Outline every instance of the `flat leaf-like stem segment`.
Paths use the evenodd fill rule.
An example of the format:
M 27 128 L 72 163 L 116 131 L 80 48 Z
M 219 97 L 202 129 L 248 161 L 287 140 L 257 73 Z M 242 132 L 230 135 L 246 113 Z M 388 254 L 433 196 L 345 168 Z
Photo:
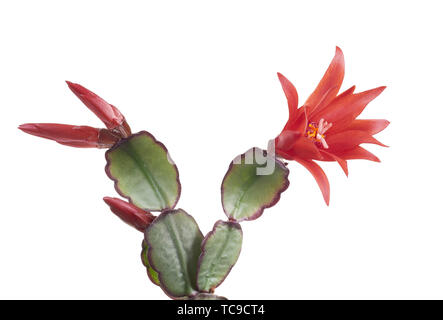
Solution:
M 160 285 L 167 295 L 173 298 L 180 298 L 192 296 L 197 293 L 196 282 L 197 266 L 200 253 L 203 236 L 195 220 L 183 210 L 179 209 L 164 212 L 157 217 L 145 231 L 145 240 L 148 246 L 148 259 L 151 266 L 158 274 Z
M 160 286 L 160 283 L 158 277 L 158 273 L 150 266 L 149 261 L 147 256 L 148 248 L 148 247 L 145 241 L 143 240 L 142 244 L 142 248 L 141 257 L 143 265 L 146 267 L 148 276 L 151 281 L 152 282 L 156 285 Z
M 167 149 L 162 143 L 158 141 L 148 132 L 143 131 L 122 140 L 109 150 L 106 153 L 107 164 L 105 170 L 110 179 L 114 181 L 117 192 L 135 205 L 149 211 L 160 211 L 174 208 L 179 198 L 181 190 L 177 168 L 170 158 Z
M 261 216 L 265 208 L 271 207 L 279 201 L 281 193 L 287 189 L 289 185 L 288 175 L 289 171 L 281 161 L 269 155 L 264 151 L 258 148 L 252 148 L 245 153 L 239 156 L 231 163 L 222 183 L 221 191 L 222 195 L 222 203 L 225 214 L 232 220 L 239 222 L 245 220 L 254 220 Z M 261 159 L 266 159 L 266 163 L 258 163 L 257 154 L 259 154 Z M 274 169 L 266 172 L 265 167 Z
M 202 252 L 200 256 L 197 275 L 197 284 L 199 291 L 207 292 L 211 292 L 222 283 L 238 259 L 241 250 L 242 242 L 242 231 L 240 225 L 234 222 L 225 222 L 220 220 L 215 223 L 213 230 L 204 238 L 202 245 Z

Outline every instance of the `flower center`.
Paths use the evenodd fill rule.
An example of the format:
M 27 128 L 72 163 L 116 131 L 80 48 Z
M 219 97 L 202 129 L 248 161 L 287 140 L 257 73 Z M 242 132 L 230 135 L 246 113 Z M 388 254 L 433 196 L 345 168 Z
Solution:
M 332 127 L 332 123 L 329 123 L 322 118 L 319 122 L 318 125 L 315 123 L 310 123 L 308 126 L 306 134 L 307 134 L 307 137 L 312 139 L 322 144 L 322 146 L 326 149 L 328 149 L 328 145 L 326 142 L 325 138 L 325 134 L 328 129 Z

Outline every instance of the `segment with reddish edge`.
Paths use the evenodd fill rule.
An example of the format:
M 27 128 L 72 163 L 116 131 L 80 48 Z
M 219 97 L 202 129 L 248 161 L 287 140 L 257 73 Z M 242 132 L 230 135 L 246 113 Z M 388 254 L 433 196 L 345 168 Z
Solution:
M 241 250 L 243 236 L 240 224 L 231 221 L 227 222 L 219 220 L 215 224 L 212 231 L 207 234 L 202 243 L 202 252 L 199 258 L 197 277 L 197 286 L 200 292 L 211 292 L 223 282 L 237 261 Z
M 267 152 L 258 148 L 252 148 L 232 161 L 222 183 L 221 191 L 222 197 L 222 203 L 225 214 L 233 221 L 254 220 L 261 216 L 264 210 L 275 205 L 279 201 L 281 194 L 289 187 L 289 181 L 288 179 L 289 171 L 281 161 L 270 155 L 268 156 Z M 266 174 L 258 174 L 262 169 L 268 168 L 273 171 Z M 259 157 L 262 159 L 266 159 L 266 163 L 260 163 Z
M 161 211 L 174 208 L 180 196 L 181 188 L 178 171 L 169 154 L 165 146 L 154 138 L 150 133 L 143 131 L 122 140 L 105 153 L 107 164 L 105 170 L 109 177 L 114 181 L 117 192 L 138 207 L 150 211 Z
M 118 198 L 104 197 L 103 199 L 108 206 L 110 207 L 111 211 L 115 214 L 122 220 L 129 225 L 142 232 L 146 231 L 145 230 L 156 217 L 149 212 L 141 209 L 132 204 Z
M 200 253 L 203 236 L 194 218 L 181 209 L 164 211 L 151 224 L 145 231 L 145 238 L 148 248 L 148 258 L 150 266 L 157 272 L 161 287 L 167 295 L 173 298 L 183 298 L 190 297 L 198 293 L 196 282 L 197 266 Z
M 108 130 L 106 129 L 100 129 L 87 126 L 79 126 L 63 124 L 49 123 L 26 123 L 28 124 L 23 124 L 18 127 L 21 130 L 29 134 L 40 137 L 52 140 L 64 145 L 81 148 L 109 148 L 117 142 L 120 138 Z
M 110 104 L 100 97 L 91 91 L 87 89 L 79 84 L 74 83 L 67 81 L 66 82 L 71 90 L 93 113 L 105 124 L 107 128 L 117 133 L 123 137 L 127 137 L 131 134 L 131 130 L 124 117 L 120 111 L 114 106 Z

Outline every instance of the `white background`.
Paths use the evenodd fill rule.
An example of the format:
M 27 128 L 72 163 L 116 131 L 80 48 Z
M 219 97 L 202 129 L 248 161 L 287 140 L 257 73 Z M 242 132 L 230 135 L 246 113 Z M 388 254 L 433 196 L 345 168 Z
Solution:
M 179 168 L 183 191 L 178 205 L 194 216 L 206 234 L 216 220 L 225 218 L 220 203 L 220 183 L 232 158 L 253 146 L 266 147 L 267 141 L 279 133 L 287 119 L 287 104 L 275 72 L 280 71 L 296 85 L 302 103 L 313 90 L 333 57 L 336 44 L 343 49 L 347 65 L 343 90 L 354 84 L 362 91 L 385 84 L 387 88 L 365 111 L 361 117 L 389 119 L 392 125 L 376 137 L 391 147 L 368 146 L 383 162 L 351 161 L 348 179 L 336 163 L 322 163 L 331 183 L 331 205 L 327 207 L 312 176 L 297 163 L 291 163 L 290 186 L 278 204 L 256 221 L 243 223 L 244 243 L 240 260 L 216 293 L 235 299 L 366 299 L 443 298 L 442 140 L 442 23 L 440 1 L 303 1 L 175 1 L 2 1 L 0 7 L 0 94 L 1 121 L 0 298 L 165 299 L 163 291 L 149 282 L 139 257 L 142 234 L 120 222 L 103 203 L 102 196 L 117 196 L 104 172 L 104 150 L 71 148 L 21 133 L 16 126 L 28 122 L 54 122 L 100 126 L 100 122 L 69 90 L 63 80 L 81 83 L 121 109 L 135 131 L 146 129 L 166 144 Z

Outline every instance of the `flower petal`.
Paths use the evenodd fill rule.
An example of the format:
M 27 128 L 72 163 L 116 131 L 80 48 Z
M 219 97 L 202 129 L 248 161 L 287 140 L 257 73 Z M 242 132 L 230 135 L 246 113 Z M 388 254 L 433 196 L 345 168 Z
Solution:
M 317 117 L 328 105 L 322 103 L 310 114 L 310 118 L 313 119 L 319 118 Z M 347 96 L 352 95 L 355 89 L 355 86 L 353 86 L 351 87 L 333 99 L 342 99 Z
M 337 94 L 340 89 L 344 76 L 344 57 L 343 53 L 339 47 L 336 47 L 336 52 L 334 57 L 328 68 L 317 87 L 304 104 L 308 107 L 308 114 L 314 111 L 320 104 L 327 105 L 335 98 Z
M 360 113 L 364 110 L 368 103 L 377 97 L 386 87 L 383 86 L 360 93 L 340 96 L 333 100 L 322 112 L 311 119 L 313 121 L 318 121 L 322 118 L 333 124 L 328 133 L 337 132 L 341 131 L 351 124 Z
M 299 132 L 297 131 L 284 130 L 275 140 L 275 149 L 277 154 L 284 158 L 288 160 L 293 160 L 293 157 L 299 157 L 309 159 L 322 159 L 322 156 L 313 141 L 307 138 Z
M 308 118 L 307 111 L 304 105 L 298 109 L 298 113 L 295 119 L 293 120 L 289 119 L 286 125 L 285 124 L 284 130 L 287 130 L 296 131 L 302 134 L 306 133 L 306 129 L 308 124 Z
M 358 146 L 354 148 L 349 150 L 338 153 L 339 156 L 344 159 L 348 160 L 355 159 L 359 159 L 368 160 L 376 162 L 380 162 L 379 158 L 377 157 L 373 154 L 362 147 Z
M 341 98 L 351 95 L 355 90 L 356 86 L 355 85 L 351 87 L 344 91 L 335 98 Z
M 326 140 L 329 146 L 328 150 L 334 153 L 351 149 L 363 143 L 368 143 L 375 144 L 386 147 L 387 146 L 383 144 L 376 139 L 370 134 L 365 131 L 355 130 L 348 130 L 341 132 L 327 136 Z
M 351 123 L 347 129 L 348 130 L 358 130 L 365 131 L 372 135 L 376 134 L 384 130 L 390 123 L 388 120 L 380 119 L 356 119 Z
M 347 177 L 348 175 L 348 170 L 347 161 L 344 159 L 332 153 L 322 150 L 320 150 L 321 153 L 326 155 L 330 157 L 338 163 L 344 172 Z
M 284 76 L 280 73 L 277 73 L 280 82 L 288 102 L 289 115 L 289 119 L 285 127 L 286 128 L 290 128 L 292 124 L 296 121 L 299 115 L 298 104 L 298 95 L 295 86 Z
M 311 160 L 305 160 L 301 158 L 295 157 L 293 159 L 302 165 L 312 174 L 316 181 L 322 193 L 324 200 L 325 201 L 327 205 L 329 205 L 330 195 L 330 187 L 328 179 L 326 175 L 320 166 Z

